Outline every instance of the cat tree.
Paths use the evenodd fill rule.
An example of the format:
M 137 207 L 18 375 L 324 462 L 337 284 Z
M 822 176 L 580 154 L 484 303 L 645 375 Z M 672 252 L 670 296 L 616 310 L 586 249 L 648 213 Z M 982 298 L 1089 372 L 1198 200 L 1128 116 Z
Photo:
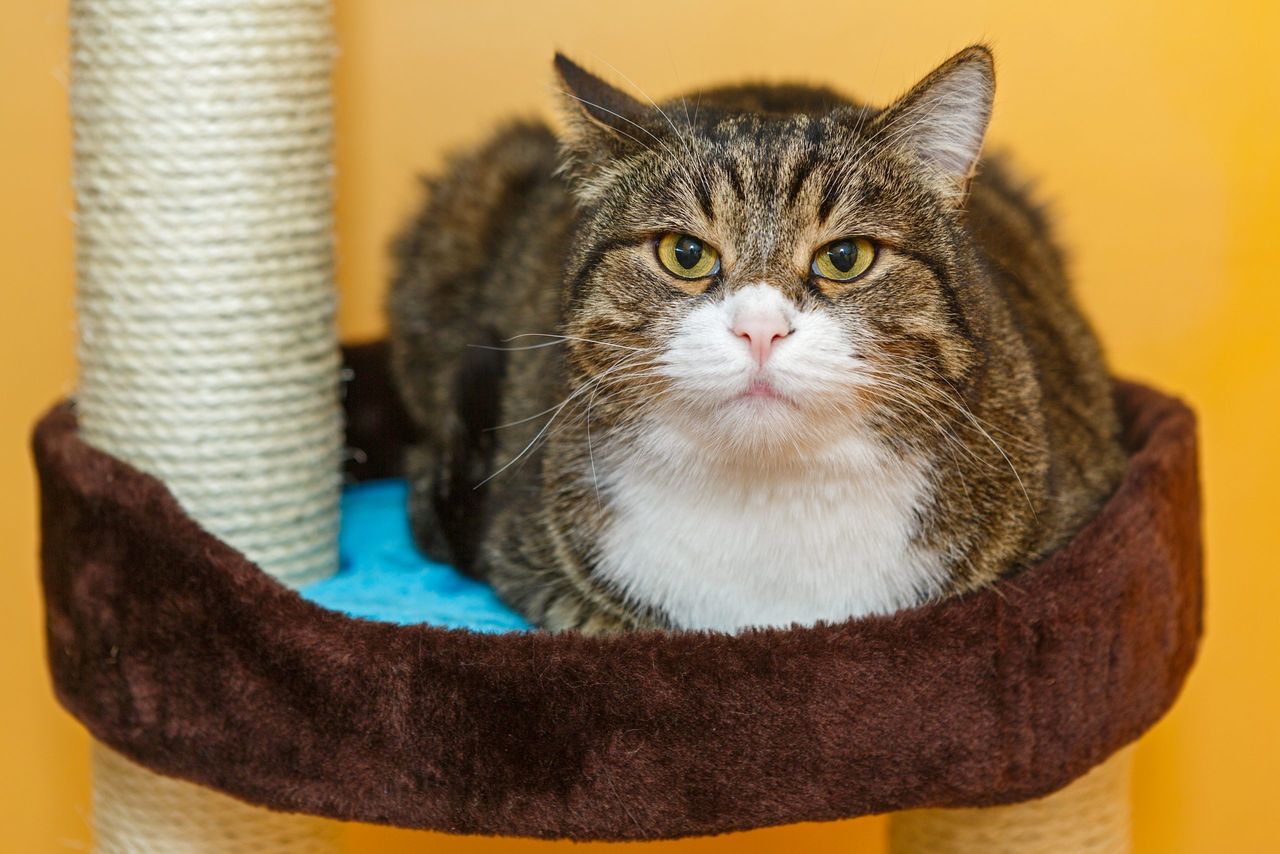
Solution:
M 59 700 L 94 734 L 94 827 L 100 851 L 332 851 L 338 846 L 333 818 L 451 831 L 584 839 L 664 838 L 891 811 L 893 852 L 1127 851 L 1129 745 L 1170 707 L 1193 660 L 1200 630 L 1200 559 L 1193 417 L 1181 404 L 1135 385 L 1117 386 L 1133 460 L 1123 486 L 1098 519 L 1055 556 L 992 590 L 903 613 L 833 626 L 727 635 L 639 633 L 609 639 L 534 633 L 490 635 L 353 620 L 304 601 L 287 587 L 334 572 L 343 440 L 331 262 L 331 26 L 328 0 L 71 0 L 80 376 L 75 404 L 56 407 L 36 428 L 50 668 Z M 347 444 L 370 452 L 348 475 L 390 475 L 406 433 L 378 345 L 348 349 Z

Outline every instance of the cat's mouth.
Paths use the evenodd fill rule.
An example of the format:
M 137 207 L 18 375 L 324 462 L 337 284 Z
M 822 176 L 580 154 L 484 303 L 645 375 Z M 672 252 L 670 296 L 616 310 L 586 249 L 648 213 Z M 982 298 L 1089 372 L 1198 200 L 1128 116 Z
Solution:
M 750 384 L 748 388 L 743 394 L 749 397 L 779 398 L 782 396 L 778 392 L 767 380 L 761 379 L 755 379 Z
M 782 403 L 792 403 L 789 397 L 783 393 L 767 380 L 757 377 L 751 381 L 747 388 L 737 398 L 743 400 L 776 401 Z

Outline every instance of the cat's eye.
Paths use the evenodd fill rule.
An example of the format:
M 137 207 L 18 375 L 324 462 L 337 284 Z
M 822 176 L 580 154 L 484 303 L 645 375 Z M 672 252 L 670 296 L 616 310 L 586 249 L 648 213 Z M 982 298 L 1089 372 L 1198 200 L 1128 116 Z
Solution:
M 718 252 L 712 247 L 698 238 L 684 233 L 671 232 L 662 236 L 657 243 L 656 254 L 663 267 L 676 276 L 686 279 L 699 279 L 714 275 L 720 271 L 720 260 Z
M 843 238 L 831 242 L 822 247 L 813 257 L 811 268 L 814 274 L 823 278 L 840 282 L 847 282 L 858 278 L 868 270 L 875 258 L 876 252 L 875 246 L 871 241 L 864 238 Z

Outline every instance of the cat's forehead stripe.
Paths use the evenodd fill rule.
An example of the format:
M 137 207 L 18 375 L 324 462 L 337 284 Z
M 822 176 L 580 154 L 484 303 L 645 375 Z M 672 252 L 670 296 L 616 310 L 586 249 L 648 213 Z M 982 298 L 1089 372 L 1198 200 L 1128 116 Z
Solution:
M 807 148 L 796 164 L 792 174 L 787 194 L 787 205 L 794 205 L 806 181 L 818 163 L 816 152 L 811 148 Z
M 818 209 L 818 220 L 820 225 L 825 224 L 828 220 L 839 198 L 839 192 L 842 175 L 838 170 L 828 170 L 822 186 L 822 194 Z
M 813 181 L 822 180 L 816 195 L 820 201 L 816 214 L 819 224 L 825 224 L 851 188 L 862 182 L 853 180 L 854 170 L 840 167 L 836 161 L 837 153 L 828 148 L 835 141 L 825 120 L 809 116 L 767 120 L 751 116 L 734 115 L 722 119 L 705 131 L 701 139 L 708 144 L 694 156 L 704 164 L 694 182 L 697 202 L 708 219 L 714 219 L 713 213 L 725 203 L 766 207 L 773 214 L 780 205 L 794 209 L 805 197 L 805 190 Z M 713 187 L 699 186 L 697 182 L 706 168 L 713 169 L 718 179 Z M 706 194 L 708 189 L 714 190 L 709 200 Z
M 730 186 L 741 203 L 746 201 L 746 192 L 742 176 L 734 159 L 727 158 L 722 161 L 722 166 Z
M 709 221 L 715 221 L 714 201 L 711 188 L 704 173 L 700 172 L 693 178 L 693 188 L 698 205 L 702 212 Z

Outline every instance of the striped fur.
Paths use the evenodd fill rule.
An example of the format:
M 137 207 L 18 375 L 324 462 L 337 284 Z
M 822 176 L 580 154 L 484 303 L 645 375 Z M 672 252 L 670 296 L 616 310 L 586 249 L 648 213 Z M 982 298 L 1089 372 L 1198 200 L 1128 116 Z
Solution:
M 804 623 L 882 612 L 981 586 L 1042 556 L 1069 537 L 1113 489 L 1124 463 L 1108 373 L 1095 338 L 1071 297 L 1063 262 L 1043 213 L 999 161 L 976 162 L 995 84 L 989 51 L 978 46 L 959 53 L 885 110 L 864 106 L 824 89 L 799 86 L 726 86 L 655 105 L 640 102 L 558 56 L 568 121 L 559 139 L 541 124 L 512 124 L 428 183 L 428 202 L 398 244 L 399 269 L 389 302 L 396 375 L 422 437 L 409 458 L 414 535 L 428 553 L 490 580 L 505 599 L 541 626 L 599 631 L 642 626 L 735 630 L 750 625 Z M 655 240 L 668 230 L 692 234 L 720 250 L 720 273 L 696 282 L 678 280 L 656 263 Z M 850 286 L 813 276 L 809 259 L 825 242 L 850 235 L 871 238 L 880 248 L 870 271 Z M 758 370 L 728 326 L 746 303 L 786 316 L 793 329 Z M 778 395 L 743 395 L 762 375 Z

